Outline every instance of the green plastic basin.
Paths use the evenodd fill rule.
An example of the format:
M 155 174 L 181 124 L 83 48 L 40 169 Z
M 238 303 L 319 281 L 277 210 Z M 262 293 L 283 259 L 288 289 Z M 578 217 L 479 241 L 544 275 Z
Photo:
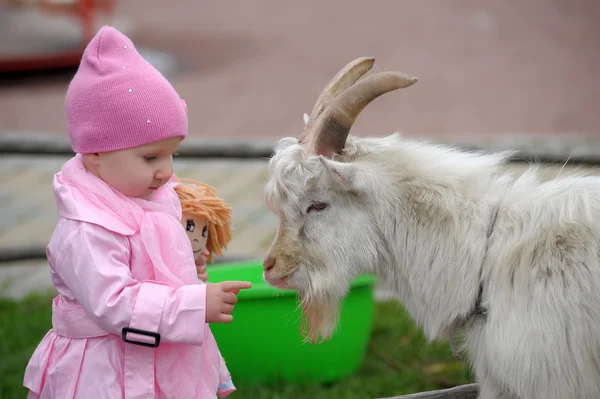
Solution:
M 339 324 L 332 338 L 320 344 L 305 343 L 300 333 L 300 312 L 295 291 L 274 289 L 262 280 L 262 261 L 246 261 L 209 266 L 209 281 L 243 280 L 253 282 L 253 287 L 238 294 L 239 301 L 234 310 L 234 321 L 228 324 L 211 324 L 211 328 L 235 383 L 266 383 L 279 381 L 294 382 L 332 382 L 352 374 L 360 367 L 370 337 L 374 306 L 373 287 L 376 277 L 364 275 L 351 282 L 350 292 L 342 302 Z

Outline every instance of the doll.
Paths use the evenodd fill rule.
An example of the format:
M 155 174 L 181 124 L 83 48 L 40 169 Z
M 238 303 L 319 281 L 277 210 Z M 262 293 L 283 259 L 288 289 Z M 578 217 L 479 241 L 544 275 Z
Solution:
M 180 200 L 182 211 L 181 225 L 185 228 L 193 250 L 199 278 L 204 282 L 208 281 L 207 263 L 213 263 L 213 254 L 222 255 L 222 250 L 226 248 L 231 238 L 231 208 L 221 199 L 216 196 L 216 190 L 207 184 L 187 179 L 178 179 L 174 188 Z

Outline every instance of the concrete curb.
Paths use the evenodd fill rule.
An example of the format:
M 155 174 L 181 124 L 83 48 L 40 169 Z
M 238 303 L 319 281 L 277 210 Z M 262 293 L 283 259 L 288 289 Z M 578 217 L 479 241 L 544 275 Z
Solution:
M 472 151 L 483 151 L 488 152 L 512 150 L 516 151 L 512 161 L 533 161 L 547 163 L 561 163 L 600 164 L 600 134 L 596 137 L 589 135 L 559 135 L 497 134 L 499 135 L 477 136 L 471 135 L 437 138 L 424 137 L 423 139 L 453 145 Z M 183 143 L 178 152 L 180 157 L 246 159 L 251 158 L 270 158 L 275 141 L 263 139 L 241 140 L 234 139 L 222 140 L 189 138 Z M 24 154 L 41 155 L 56 154 L 69 155 L 73 153 L 68 140 L 62 137 L 21 132 L 0 132 L 0 154 Z
M 475 137 L 463 136 L 448 139 L 434 140 L 472 151 L 496 152 L 501 151 L 514 151 L 515 153 L 511 159 L 512 162 L 563 163 L 594 165 L 600 165 L 600 135 L 563 134 L 537 135 L 513 133 L 515 134 L 501 134 Z
M 27 260 L 38 259 L 46 259 L 46 247 L 37 245 L 26 245 L 22 246 L 5 248 L 0 248 L 0 267 L 5 262 L 10 262 Z
M 189 138 L 182 145 L 178 151 L 179 156 L 184 157 L 207 158 L 235 158 L 239 159 L 258 158 L 270 158 L 275 142 L 267 140 L 206 140 Z M 73 155 L 70 144 L 66 138 L 49 135 L 32 134 L 28 133 L 0 132 L 0 154 L 64 155 Z
M 10 262 L 30 260 L 47 259 L 46 254 L 46 247 L 39 245 L 22 246 L 7 248 L 0 248 L 0 267 Z M 254 260 L 250 257 L 234 256 L 220 256 L 214 255 L 213 264 L 227 263 L 232 262 Z

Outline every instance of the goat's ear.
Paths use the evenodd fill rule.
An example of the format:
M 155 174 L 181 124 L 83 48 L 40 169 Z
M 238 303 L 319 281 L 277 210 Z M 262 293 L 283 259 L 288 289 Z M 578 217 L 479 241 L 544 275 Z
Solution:
M 360 191 L 361 185 L 359 175 L 360 171 L 359 168 L 352 164 L 339 162 L 331 160 L 323 156 L 318 157 L 324 168 L 324 169 L 330 183 L 331 183 L 336 187 L 340 188 L 345 191 Z

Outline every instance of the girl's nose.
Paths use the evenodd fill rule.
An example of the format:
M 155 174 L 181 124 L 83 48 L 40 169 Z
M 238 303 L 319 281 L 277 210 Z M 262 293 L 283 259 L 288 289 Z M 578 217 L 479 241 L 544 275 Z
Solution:
M 172 164 L 171 162 L 164 162 L 155 173 L 155 178 L 163 183 L 167 181 L 171 176 L 173 171 Z

